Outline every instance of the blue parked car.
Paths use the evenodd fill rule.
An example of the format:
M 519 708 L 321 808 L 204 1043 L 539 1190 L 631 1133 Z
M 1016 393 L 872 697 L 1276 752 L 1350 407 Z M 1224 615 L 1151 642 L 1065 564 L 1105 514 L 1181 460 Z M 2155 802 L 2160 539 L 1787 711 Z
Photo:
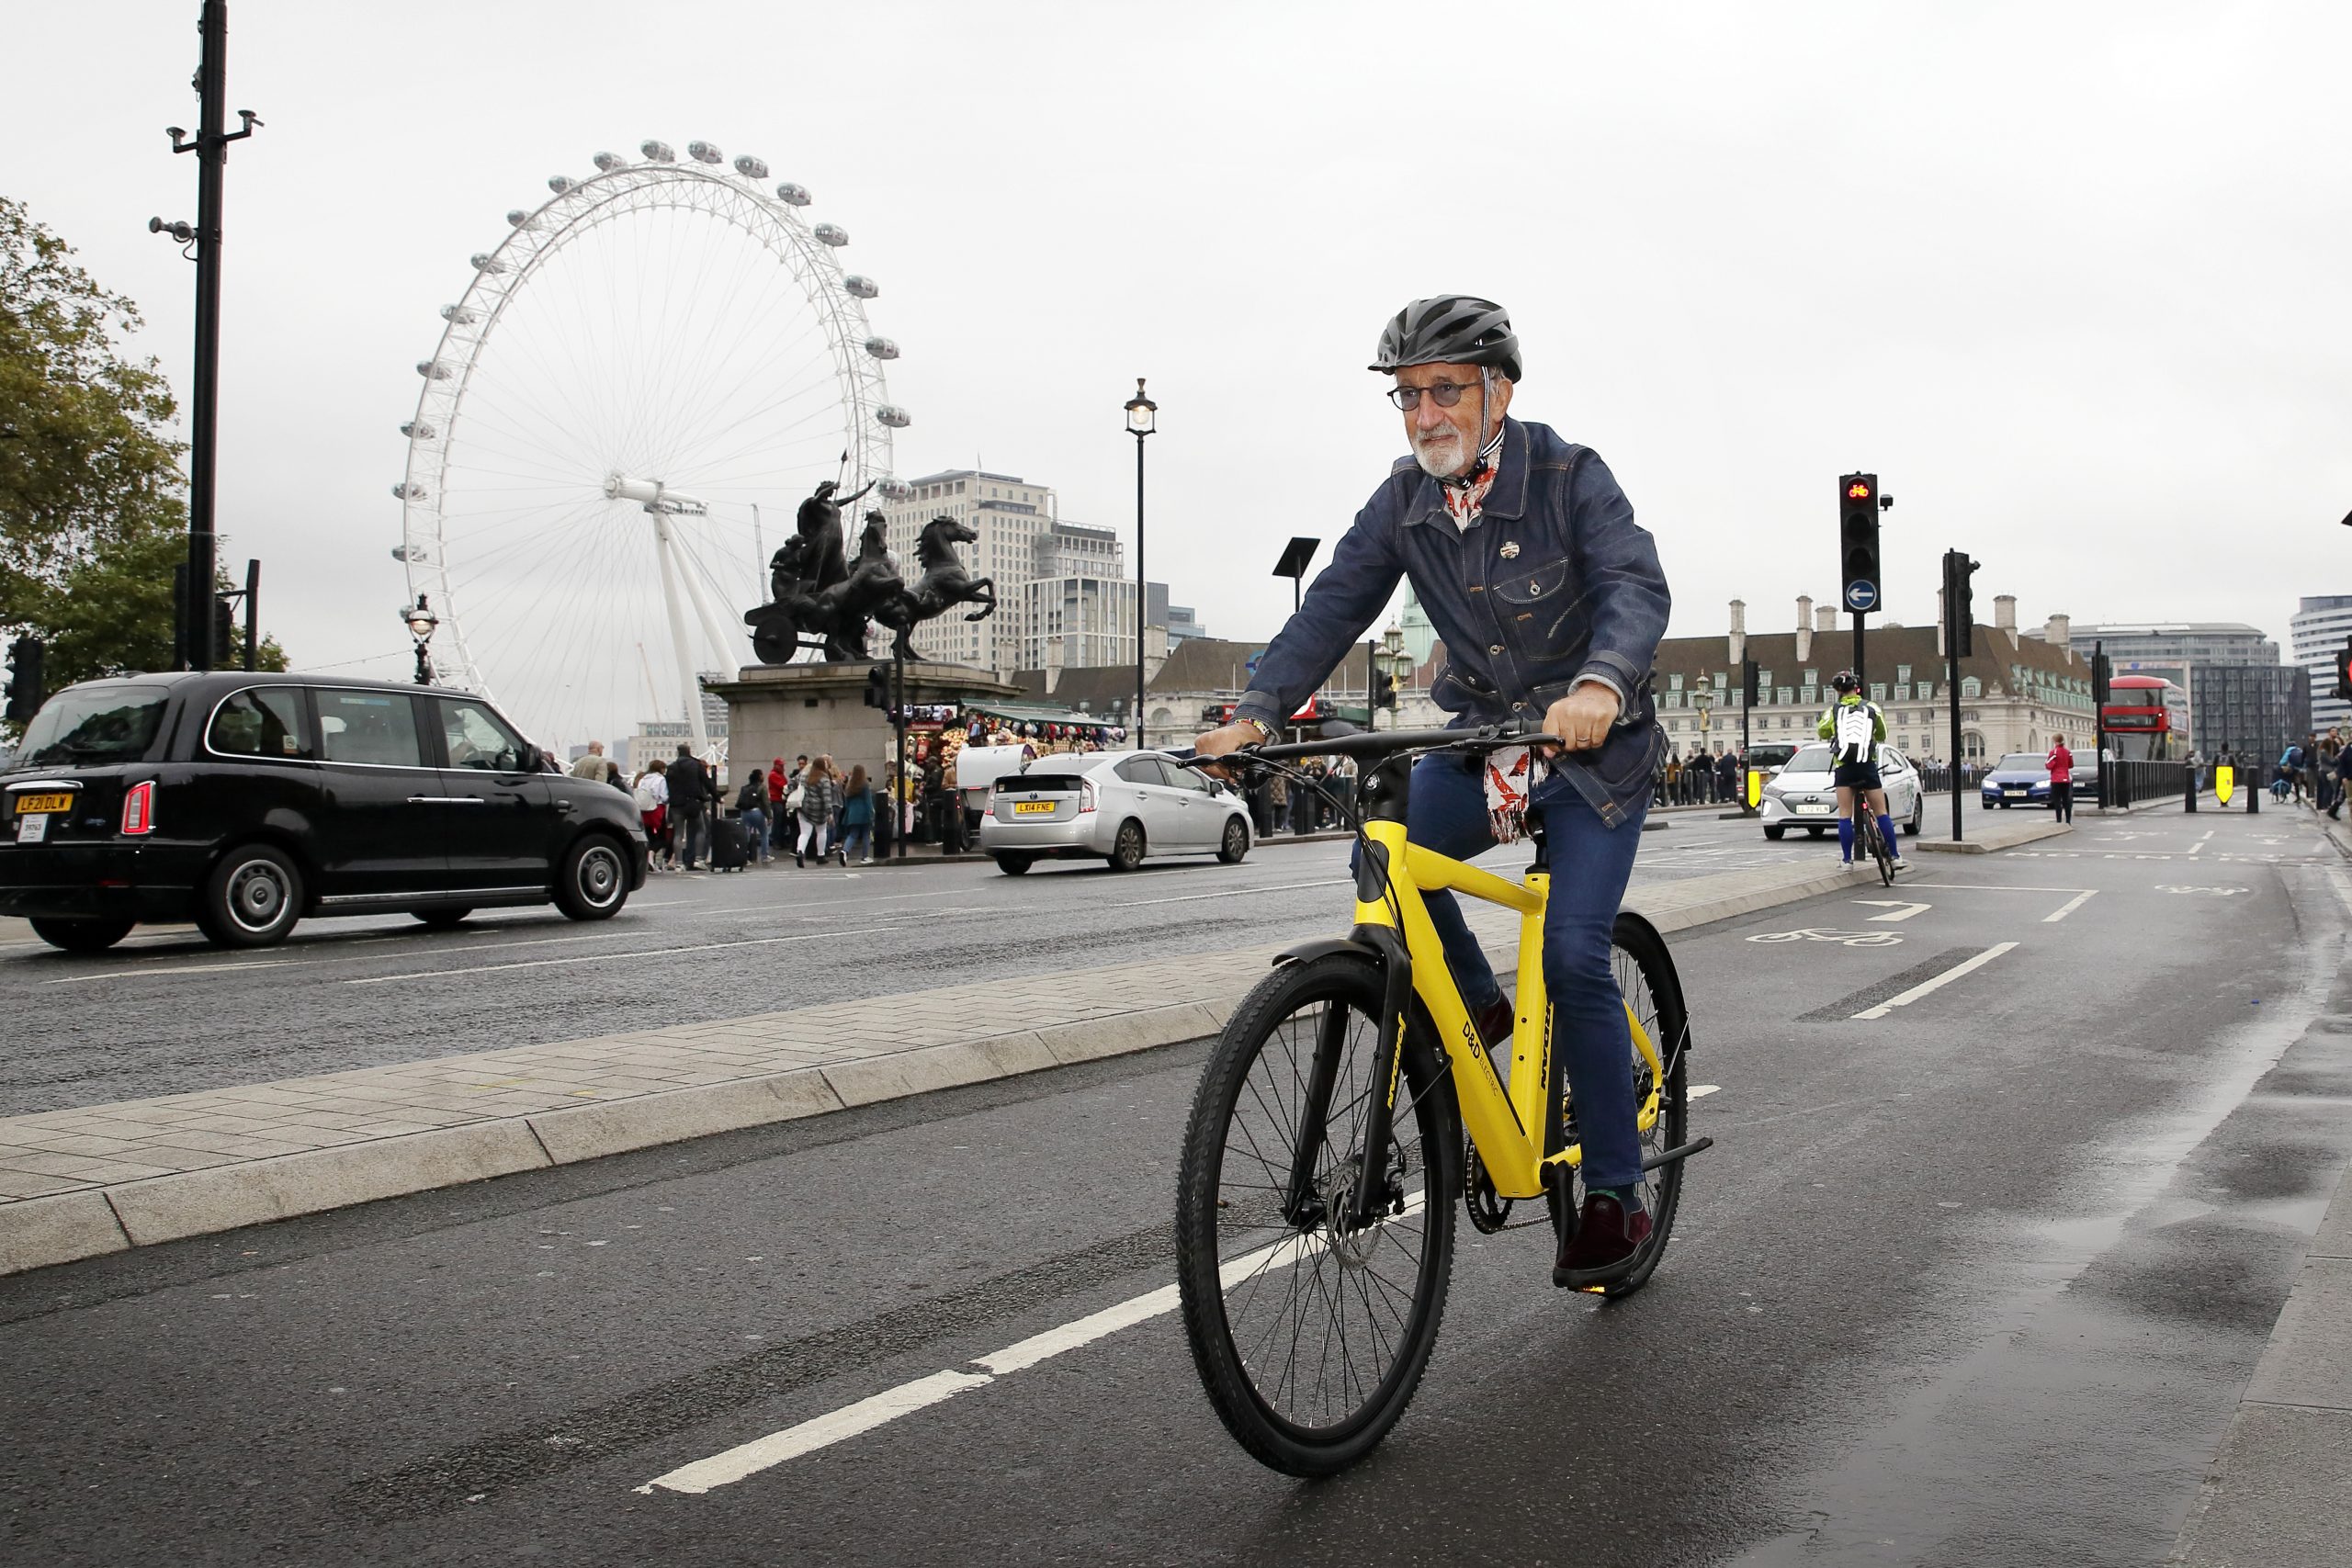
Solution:
M 1981 787 L 1983 807 L 1989 809 L 1996 806 L 2005 808 L 2019 805 L 2049 807 L 2051 796 L 2051 779 L 2044 756 L 2027 753 L 2014 753 L 2002 756 L 1994 769 L 1984 777 Z

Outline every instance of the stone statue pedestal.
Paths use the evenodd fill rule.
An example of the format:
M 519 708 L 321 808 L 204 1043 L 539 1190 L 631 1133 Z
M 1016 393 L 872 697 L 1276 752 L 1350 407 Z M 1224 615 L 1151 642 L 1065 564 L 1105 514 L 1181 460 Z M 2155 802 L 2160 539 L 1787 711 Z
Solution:
M 748 666 L 740 671 L 736 681 L 708 683 L 706 689 L 723 697 L 729 706 L 729 781 L 738 789 L 753 768 L 766 769 L 777 756 L 789 767 L 796 756 L 831 754 L 843 773 L 861 762 L 874 781 L 881 780 L 894 734 L 886 711 L 865 705 L 870 661 Z M 973 700 L 1001 702 L 1027 700 L 1023 689 L 967 666 L 910 660 L 905 666 L 904 700 L 908 705 L 958 704 Z

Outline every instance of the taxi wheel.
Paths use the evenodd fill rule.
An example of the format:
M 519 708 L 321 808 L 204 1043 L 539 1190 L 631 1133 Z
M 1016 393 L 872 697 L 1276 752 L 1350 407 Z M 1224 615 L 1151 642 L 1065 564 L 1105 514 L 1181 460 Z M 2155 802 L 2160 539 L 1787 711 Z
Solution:
M 1114 840 L 1114 847 L 1109 858 L 1110 868 L 1118 872 L 1130 872 L 1138 868 L 1144 858 L 1146 847 L 1145 833 L 1139 822 L 1130 819 L 1121 824 Z
M 1227 819 L 1217 857 L 1223 863 L 1231 864 L 1239 863 L 1244 858 L 1250 846 L 1249 831 L 1238 817 Z
M 254 948 L 276 944 L 288 935 L 300 915 L 304 897 L 301 874 L 288 855 L 266 844 L 249 844 L 232 849 L 216 866 L 201 890 L 195 915 L 198 927 L 216 946 Z
M 1772 841 L 1779 841 L 1783 839 L 1785 832 L 1785 827 L 1775 825 L 1768 825 L 1763 828 L 1763 833 L 1767 840 Z
M 111 948 L 126 936 L 136 922 L 127 919 L 65 919 L 34 918 L 28 922 L 36 935 L 51 946 L 72 953 L 97 953 Z
M 602 833 L 591 833 L 575 843 L 561 860 L 554 889 L 555 900 L 561 912 L 574 920 L 599 920 L 612 917 L 623 908 L 628 894 L 627 863 L 618 842 Z

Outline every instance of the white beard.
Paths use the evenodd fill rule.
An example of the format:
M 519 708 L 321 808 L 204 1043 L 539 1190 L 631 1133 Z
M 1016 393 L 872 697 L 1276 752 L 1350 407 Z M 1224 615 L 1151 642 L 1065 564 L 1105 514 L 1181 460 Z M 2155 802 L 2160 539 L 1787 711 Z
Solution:
M 1413 446 L 1415 459 L 1427 474 L 1442 479 L 1452 478 L 1466 471 L 1474 457 L 1465 453 L 1466 443 L 1460 434 L 1449 426 L 1442 436 L 1428 440 L 1416 436 Z

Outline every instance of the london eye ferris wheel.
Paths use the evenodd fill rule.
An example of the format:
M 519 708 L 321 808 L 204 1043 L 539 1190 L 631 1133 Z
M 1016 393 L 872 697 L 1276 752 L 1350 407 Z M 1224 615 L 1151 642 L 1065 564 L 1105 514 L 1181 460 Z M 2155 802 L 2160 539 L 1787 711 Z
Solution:
M 811 194 L 789 181 L 770 186 L 766 164 L 694 141 L 682 160 L 665 142 L 646 141 L 637 160 L 600 152 L 588 176 L 550 178 L 548 200 L 507 213 L 508 234 L 479 254 L 432 356 L 416 366 L 424 383 L 407 437 L 401 547 L 412 595 L 425 595 L 440 620 L 439 666 L 448 680 L 491 695 L 534 737 L 552 745 L 617 737 L 641 718 L 683 720 L 699 752 L 710 746 L 698 676 L 751 662 L 741 610 L 766 599 L 764 549 L 783 541 L 796 502 L 826 478 L 903 495 L 892 467 L 892 435 L 910 417 L 888 399 L 884 370 L 899 346 L 870 330 L 865 310 L 879 288 L 841 265 L 849 234 L 836 223 L 807 221 Z

